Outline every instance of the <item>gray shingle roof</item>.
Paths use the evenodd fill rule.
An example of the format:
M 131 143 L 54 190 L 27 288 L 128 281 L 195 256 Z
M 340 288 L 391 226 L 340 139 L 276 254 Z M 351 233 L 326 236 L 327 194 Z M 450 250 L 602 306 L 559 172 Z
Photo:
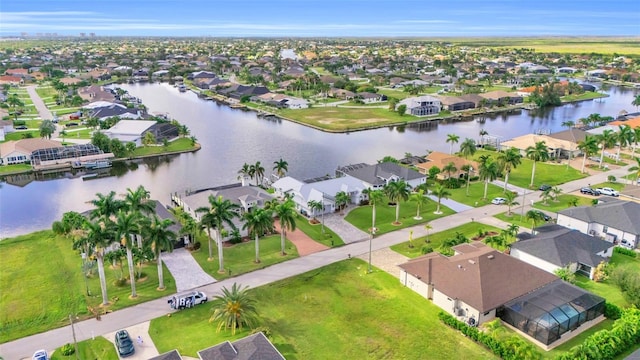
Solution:
M 227 341 L 212 347 L 199 351 L 198 354 L 201 360 L 285 360 L 284 356 L 278 351 L 262 332 L 257 333 L 238 340 L 232 343 Z
M 344 171 L 344 173 L 348 175 L 373 185 L 382 185 L 386 184 L 385 179 L 389 179 L 391 176 L 395 175 L 407 181 L 424 177 L 426 176 L 416 171 L 391 162 L 387 162 L 378 164 L 371 165 L 351 170 Z
M 560 214 L 589 223 L 598 223 L 613 228 L 633 234 L 640 235 L 640 204 L 634 202 L 624 201 L 613 201 L 611 202 L 603 203 L 593 206 L 574 207 L 563 210 L 558 213 Z
M 177 350 L 172 350 L 172 351 L 165 353 L 149 359 L 150 360 L 183 360 L 183 359 Z
M 511 244 L 511 248 L 527 253 L 561 267 L 567 266 L 571 263 L 580 263 L 594 267 L 603 261 L 608 262 L 607 258 L 602 257 L 596 254 L 611 248 L 614 244 L 582 233 L 578 231 L 556 225 L 552 225 L 548 230 L 543 227 L 537 228 L 540 232 L 535 236 Z

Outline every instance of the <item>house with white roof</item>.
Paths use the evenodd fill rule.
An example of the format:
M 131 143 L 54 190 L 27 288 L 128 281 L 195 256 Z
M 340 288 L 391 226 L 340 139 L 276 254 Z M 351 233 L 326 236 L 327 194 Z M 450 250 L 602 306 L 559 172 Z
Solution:
M 416 116 L 424 116 L 438 114 L 442 109 L 442 104 L 439 98 L 428 95 L 407 98 L 402 100 L 398 104 L 398 106 L 402 105 L 406 105 L 406 109 L 409 114 Z
M 390 182 L 403 180 L 409 184 L 411 188 L 415 188 L 422 184 L 426 183 L 427 176 L 407 167 L 401 166 L 392 162 L 379 163 L 381 164 L 370 165 L 362 163 L 350 165 L 338 168 L 336 172 L 338 176 L 352 177 L 362 182 L 365 188 L 378 189 L 382 189 Z
M 104 132 L 110 139 L 119 139 L 122 143 L 132 142 L 141 147 L 144 133 L 157 123 L 156 121 L 144 120 L 121 120 L 109 129 Z

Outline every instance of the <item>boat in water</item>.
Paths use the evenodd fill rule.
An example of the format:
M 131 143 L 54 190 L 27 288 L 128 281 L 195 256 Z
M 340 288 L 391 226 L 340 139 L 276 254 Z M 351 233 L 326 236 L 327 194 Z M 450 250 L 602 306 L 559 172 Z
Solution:
M 96 169 L 108 168 L 112 166 L 112 164 L 110 160 L 106 160 L 89 161 L 75 162 L 72 167 L 75 168 Z
M 182 84 L 178 86 L 178 90 L 181 92 L 186 92 L 187 90 L 187 89 L 186 85 Z

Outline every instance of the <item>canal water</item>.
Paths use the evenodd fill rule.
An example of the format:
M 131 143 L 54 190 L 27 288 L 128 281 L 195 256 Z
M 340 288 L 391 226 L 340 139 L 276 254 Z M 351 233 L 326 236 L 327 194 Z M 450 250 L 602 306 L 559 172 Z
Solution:
M 553 108 L 496 115 L 464 121 L 441 121 L 403 127 L 391 127 L 340 134 L 327 133 L 286 121 L 276 121 L 258 118 L 255 113 L 235 109 L 199 98 L 192 92 L 180 93 L 178 89 L 168 84 L 127 84 L 121 86 L 140 99 L 153 112 L 165 113 L 187 125 L 202 147 L 199 152 L 141 160 L 127 164 L 117 164 L 105 174 L 89 179 L 83 179 L 82 173 L 59 173 L 8 177 L 0 185 L 0 239 L 50 227 L 66 211 L 83 211 L 91 208 L 87 202 L 95 198 L 96 193 L 113 191 L 123 195 L 127 189 L 142 185 L 150 191 L 153 198 L 168 204 L 170 194 L 236 182 L 238 171 L 245 162 L 251 164 L 260 161 L 267 176 L 272 172 L 273 162 L 281 158 L 288 162 L 290 175 L 303 179 L 333 174 L 337 166 L 360 162 L 373 163 L 387 155 L 400 158 L 406 153 L 425 154 L 427 150 L 449 151 L 449 146 L 445 141 L 448 134 L 458 134 L 462 140 L 467 137 L 478 140 L 481 128 L 502 140 L 541 130 L 554 132 L 562 130 L 562 122 L 569 120 L 575 121 L 592 113 L 615 116 L 622 110 L 635 111 L 631 103 L 636 93 L 633 89 L 613 87 L 604 90 L 611 96 L 602 100 L 587 101 Z

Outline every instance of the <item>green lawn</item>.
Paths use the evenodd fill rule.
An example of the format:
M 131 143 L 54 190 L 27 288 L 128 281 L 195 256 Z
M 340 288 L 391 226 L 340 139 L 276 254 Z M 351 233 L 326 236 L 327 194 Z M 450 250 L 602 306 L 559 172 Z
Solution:
M 466 195 L 466 183 L 464 183 L 462 187 L 457 189 L 447 189 L 452 194 L 449 199 L 474 207 L 483 206 L 491 203 L 491 200 L 496 197 L 504 197 L 504 192 L 502 187 L 492 184 L 488 184 L 487 198 L 483 200 L 484 190 L 484 182 L 471 182 L 469 188 L 469 196 Z
M 27 164 L 15 164 L 11 165 L 4 165 L 0 166 L 0 174 L 4 174 L 18 172 L 23 172 L 32 169 L 31 165 Z
M 590 280 L 586 277 L 578 275 L 576 276 L 577 282 L 575 284 L 597 295 L 604 297 L 609 302 L 622 307 L 627 307 L 631 305 L 624 297 L 619 288 L 609 280 L 606 280 L 602 282 L 595 282 Z M 637 256 L 635 259 L 625 255 L 619 254 L 614 252 L 609 264 L 609 266 L 616 267 L 631 267 L 640 272 L 640 260 Z
M 541 210 L 553 212 L 558 212 L 567 208 L 571 207 L 570 201 L 574 200 L 574 199 L 578 201 L 577 206 L 588 206 L 592 205 L 592 198 L 588 198 L 583 196 L 569 195 L 559 195 L 557 201 L 553 200 L 549 200 L 547 204 L 544 204 L 543 201 L 538 201 L 534 203 L 534 207 Z
M 521 229 L 524 228 L 531 229 L 532 225 L 530 221 L 526 219 L 526 212 L 524 217 L 521 216 L 521 210 L 518 206 L 517 208 L 512 208 L 512 215 L 507 217 L 506 213 L 501 213 L 494 216 L 499 219 L 508 223 L 518 225 Z M 536 225 L 539 226 L 543 224 L 541 223 Z
M 260 238 L 260 264 L 255 264 L 255 245 L 254 241 L 250 241 L 224 247 L 223 251 L 225 268 L 227 272 L 223 274 L 218 273 L 219 266 L 217 249 L 214 241 L 212 241 L 213 255 L 214 261 L 208 261 L 208 244 L 205 235 L 198 239 L 201 243 L 201 247 L 199 250 L 192 252 L 193 257 L 200 265 L 203 270 L 218 280 L 224 279 L 267 267 L 271 265 L 298 257 L 298 253 L 296 247 L 287 239 L 285 246 L 286 256 L 281 255 L 280 234 Z M 231 274 L 228 273 L 230 268 Z
M 85 282 L 91 294 L 86 297 L 86 289 L 81 270 L 81 259 L 78 253 L 73 250 L 69 239 L 54 235 L 49 229 L 0 241 L 0 262 L 2 266 L 0 273 L 0 288 L 3 294 L 0 299 L 0 342 L 4 342 L 63 326 L 68 324 L 68 314 L 77 314 L 81 319 L 89 317 L 88 306 L 96 306 L 102 301 L 96 265 L 94 275 Z M 164 296 L 176 291 L 175 282 L 165 267 L 164 274 L 167 289 L 163 292 L 156 290 L 158 283 L 155 262 L 142 267 L 144 276 L 137 284 L 138 297 L 134 300 L 129 299 L 130 289 L 128 285 L 120 287 L 115 285 L 116 274 L 120 269 L 109 269 L 109 265 L 105 266 L 109 299 L 119 298 L 108 309 L 115 310 Z M 125 258 L 124 274 L 128 274 Z
M 119 358 L 114 344 L 107 340 L 106 338 L 100 336 L 93 339 L 89 339 L 84 341 L 78 342 L 79 357 L 77 357 L 75 353 L 69 356 L 63 356 L 60 351 L 59 347 L 50 358 L 52 360 L 66 360 L 87 359 L 114 360 L 118 360 Z
M 608 187 L 613 188 L 613 189 L 618 191 L 622 191 L 626 185 L 624 183 L 616 182 L 602 182 L 604 183 L 593 184 L 590 186 L 594 189 L 604 187 Z
M 386 201 L 383 204 L 376 206 L 376 234 L 382 234 L 408 227 L 428 222 L 434 219 L 453 214 L 454 211 L 441 204 L 441 210 L 442 214 L 433 214 L 438 204 L 434 201 L 429 201 L 421 210 L 420 214 L 423 219 L 419 220 L 414 220 L 417 210 L 415 202 L 408 201 L 400 203 L 400 213 L 399 220 L 402 224 L 398 225 L 391 224 L 395 221 L 396 206 L 386 205 Z M 368 234 L 372 224 L 372 207 L 368 205 L 364 206 L 360 206 L 352 210 L 346 215 L 345 220 Z
M 562 96 L 560 101 L 567 102 L 594 99 L 598 98 L 607 97 L 607 96 L 597 92 L 593 92 L 587 91 L 581 94 L 573 95 Z
M 249 291 L 257 301 L 261 321 L 259 325 L 271 333 L 271 340 L 279 351 L 289 360 L 304 359 L 409 359 L 427 356 L 434 359 L 491 359 L 496 358 L 481 346 L 469 340 L 450 328 L 442 325 L 437 316 L 440 309 L 428 300 L 401 285 L 397 278 L 377 269 L 371 274 L 366 274 L 366 263 L 357 259 L 350 259 Z M 183 355 L 195 357 L 197 351 L 227 340 L 231 341 L 248 335 L 248 330 L 238 331 L 234 337 L 227 329 L 217 333 L 214 325 L 208 322 L 212 307 L 205 305 L 176 313 L 169 317 L 161 317 L 151 321 L 150 334 L 160 353 L 176 349 Z M 183 333 L 189 336 L 176 336 L 176 329 Z
M 344 245 L 343 240 L 335 233 L 330 229 L 324 225 L 324 235 L 322 232 L 322 227 L 321 223 L 315 224 L 311 224 L 309 220 L 300 215 L 296 219 L 296 227 L 302 231 L 308 236 L 314 240 L 325 245 L 330 247 L 334 247 Z M 321 217 L 319 215 L 317 219 L 320 223 Z
M 464 235 L 470 239 L 478 235 L 478 231 L 491 231 L 500 232 L 501 229 L 488 225 L 476 222 L 472 222 L 450 229 L 428 235 L 429 244 L 433 249 L 437 249 L 441 245 L 444 240 L 451 238 L 458 232 Z M 390 248 L 395 251 L 410 258 L 414 258 L 422 255 L 421 248 L 427 244 L 427 236 L 413 239 L 413 247 L 409 247 L 410 245 L 409 241 L 408 241 L 391 246 Z
M 73 129 L 67 129 L 65 130 L 67 134 L 64 139 L 70 139 L 68 138 L 75 139 L 73 138 L 80 139 L 91 139 L 94 131 L 92 128 L 77 128 Z M 62 135 L 59 136 L 62 137 Z
M 191 140 L 187 138 L 180 138 L 169 143 L 168 147 L 161 146 L 150 146 L 146 147 L 144 146 L 136 148 L 132 156 L 139 156 L 157 154 L 161 154 L 167 152 L 193 150 L 197 148 L 191 144 Z

